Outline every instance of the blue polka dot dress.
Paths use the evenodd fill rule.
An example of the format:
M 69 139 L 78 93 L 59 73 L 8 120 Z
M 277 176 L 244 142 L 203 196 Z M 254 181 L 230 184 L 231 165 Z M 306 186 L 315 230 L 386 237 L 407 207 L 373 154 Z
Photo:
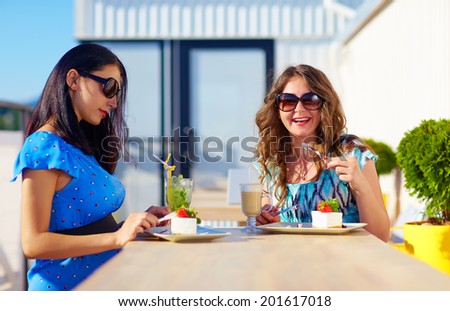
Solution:
M 58 136 L 50 132 L 35 132 L 26 139 L 15 163 L 13 182 L 24 169 L 35 169 L 40 170 L 59 169 L 73 178 L 64 188 L 54 193 L 48 231 L 54 232 L 82 227 L 102 219 L 118 209 L 123 203 L 125 196 L 125 190 L 118 178 L 110 174 L 99 165 L 94 156 L 85 154 L 79 149 L 68 143 Z M 34 264 L 28 272 L 29 290 L 71 290 L 90 275 L 96 269 L 121 250 L 111 250 L 102 253 L 61 259 L 37 259 Z

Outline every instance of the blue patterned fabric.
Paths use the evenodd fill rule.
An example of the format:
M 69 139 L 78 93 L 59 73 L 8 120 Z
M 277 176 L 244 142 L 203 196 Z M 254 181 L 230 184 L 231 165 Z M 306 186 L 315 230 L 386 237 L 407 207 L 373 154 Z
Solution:
M 278 209 L 282 209 L 297 205 L 297 210 L 287 212 L 280 215 L 280 221 L 285 222 L 312 222 L 311 211 L 315 210 L 318 203 L 323 200 L 338 198 L 340 208 L 343 215 L 343 223 L 356 223 L 360 222 L 358 209 L 355 199 L 350 190 L 348 183 L 340 180 L 334 169 L 324 169 L 317 181 L 315 181 L 299 184 L 287 184 L 288 190 L 288 194 L 285 203 Z M 345 156 L 351 156 L 356 158 L 361 170 L 369 160 L 377 161 L 377 156 L 367 149 L 363 153 L 357 146 Z M 267 182 L 271 198 L 272 205 L 277 205 L 278 201 L 275 197 L 273 189 L 276 183 L 268 178 Z
M 26 139 L 18 156 L 14 168 L 13 182 L 24 169 L 48 170 L 53 169 L 61 170 L 73 178 L 63 189 L 54 193 L 48 231 L 53 232 L 81 227 L 100 220 L 120 208 L 125 198 L 125 189 L 116 176 L 110 174 L 99 165 L 94 156 L 85 154 L 79 149 L 68 143 L 58 136 L 50 132 L 35 132 Z M 90 255 L 61 259 L 37 259 L 34 264 L 28 272 L 29 290 L 71 290 L 82 281 L 88 277 L 92 272 L 120 251 L 119 249 Z

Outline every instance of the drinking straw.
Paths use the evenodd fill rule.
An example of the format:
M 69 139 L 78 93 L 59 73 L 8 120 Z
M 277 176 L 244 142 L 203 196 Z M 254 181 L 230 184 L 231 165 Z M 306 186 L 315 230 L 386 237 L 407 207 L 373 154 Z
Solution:
M 167 186 L 167 200 L 169 204 L 169 208 L 172 204 L 171 200 L 172 196 L 172 171 L 174 171 L 176 167 L 175 165 L 171 166 L 168 165 L 171 155 L 171 153 L 169 153 L 165 162 L 155 155 L 154 156 L 163 164 L 163 168 L 166 170 Z
M 165 162 L 164 163 L 164 167 L 167 171 L 169 179 L 171 180 L 172 178 L 172 171 L 177 167 L 175 166 L 169 166 L 168 163 L 170 159 L 171 155 L 171 153 L 169 153 Z
M 169 167 L 168 162 L 171 156 L 171 153 L 169 153 L 167 158 L 165 162 L 160 159 L 160 158 L 153 154 L 153 155 L 157 160 L 163 164 L 164 169 L 166 169 L 169 173 L 170 171 L 170 175 L 171 177 L 171 172 L 177 167 L 175 166 L 170 166 Z

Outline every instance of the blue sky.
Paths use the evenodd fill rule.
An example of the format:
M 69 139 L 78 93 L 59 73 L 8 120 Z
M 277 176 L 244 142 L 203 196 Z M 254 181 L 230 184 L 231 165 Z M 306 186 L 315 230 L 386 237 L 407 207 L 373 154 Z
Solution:
M 51 71 L 63 54 L 78 43 L 75 39 L 74 32 L 74 5 L 73 0 L 0 0 L 0 100 L 22 103 L 29 103 L 38 98 Z

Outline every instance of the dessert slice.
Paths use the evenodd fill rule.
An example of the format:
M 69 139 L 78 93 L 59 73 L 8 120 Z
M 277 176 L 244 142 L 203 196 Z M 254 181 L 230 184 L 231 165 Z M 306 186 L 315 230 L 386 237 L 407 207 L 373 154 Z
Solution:
M 311 211 L 312 219 L 312 226 L 316 228 L 342 228 L 342 214 L 339 210 L 339 205 L 337 199 L 331 199 L 319 202 L 317 206 L 317 211 Z
M 181 208 L 176 211 L 176 217 L 171 219 L 171 230 L 172 234 L 178 234 L 191 235 L 197 233 L 197 219 L 196 212 L 191 208 L 187 209 L 185 208 Z

